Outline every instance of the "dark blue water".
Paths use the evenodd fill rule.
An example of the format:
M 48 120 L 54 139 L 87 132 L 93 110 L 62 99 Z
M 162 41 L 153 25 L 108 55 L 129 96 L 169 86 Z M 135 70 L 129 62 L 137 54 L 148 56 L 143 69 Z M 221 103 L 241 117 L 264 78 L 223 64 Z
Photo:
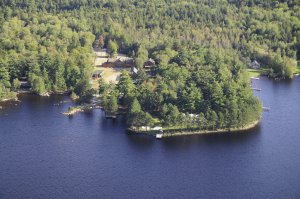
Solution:
M 4 109 L 0 111 L 0 198 L 38 198 L 146 198 L 243 198 L 300 198 L 300 79 L 298 78 L 291 82 L 275 82 L 264 78 L 254 83 L 256 87 L 260 87 L 264 91 L 256 93 L 271 111 L 264 113 L 260 127 L 248 133 L 179 137 L 160 140 L 145 136 L 130 135 L 125 131 L 122 119 L 114 121 L 104 119 L 103 114 L 100 110 L 77 114 L 72 119 L 60 114 L 68 108 L 70 102 L 55 106 L 53 104 L 69 99 L 60 96 L 45 98 L 33 96 L 21 96 L 21 103 L 14 102 L 2 104 Z

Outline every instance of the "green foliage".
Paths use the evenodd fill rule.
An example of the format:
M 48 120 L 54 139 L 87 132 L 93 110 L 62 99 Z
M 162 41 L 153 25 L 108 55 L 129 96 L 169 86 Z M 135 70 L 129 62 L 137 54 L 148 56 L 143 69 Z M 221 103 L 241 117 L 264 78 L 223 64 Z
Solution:
M 112 57 L 116 57 L 116 56 L 118 52 L 118 47 L 117 43 L 111 40 L 109 40 L 107 47 L 107 51 L 111 58 Z
M 120 76 L 120 78 L 119 82 L 117 86 L 118 87 L 118 91 L 123 95 L 123 104 L 129 104 L 133 99 L 136 95 L 136 87 L 133 82 L 128 72 L 129 71 L 123 70 Z
M 30 79 L 32 90 L 38 94 L 45 94 L 47 91 L 45 85 L 45 83 L 43 77 L 35 75 L 36 74 L 31 74 L 29 78 L 30 78 Z
M 75 92 L 79 97 L 81 102 L 88 102 L 92 99 L 94 91 L 92 90 L 88 74 L 84 74 L 81 78 L 77 84 L 75 88 Z
M 26 76 L 32 85 L 32 89 L 39 93 L 51 91 L 62 92 L 73 89 L 81 98 L 89 100 L 92 92 L 88 81 L 93 57 L 91 47 L 106 47 L 113 58 L 117 52 L 128 54 L 135 58 L 135 64 L 139 70 L 136 78 L 123 71 L 117 86 L 101 82 L 99 91 L 104 101 L 112 102 L 108 108 L 115 111 L 116 102 L 128 109 L 128 125 L 152 125 L 157 122 L 154 118 L 159 118 L 162 125 L 172 127 L 210 129 L 239 127 L 244 126 L 260 118 L 261 112 L 261 103 L 253 96 L 245 70 L 250 61 L 257 60 L 269 76 L 277 78 L 292 78 L 296 67 L 296 62 L 300 57 L 300 9 L 295 0 L 277 1 L 241 0 L 219 1 L 197 0 L 177 1 L 170 0 L 140 1 L 125 0 L 121 2 L 96 0 L 90 1 L 60 1 L 54 0 L 47 2 L 34 0 L 30 1 L 13 0 L 15 1 L 0 1 L 0 57 L 1 93 L 10 92 L 12 82 L 15 78 Z M 148 58 L 154 59 L 158 68 L 153 71 L 148 71 L 143 67 Z
M 75 101 L 76 99 L 77 101 L 78 97 L 75 93 L 75 92 L 72 91 L 72 92 L 70 96 L 71 100 Z
M 13 90 L 17 90 L 21 87 L 21 83 L 17 78 L 13 80 L 12 86 Z
M 11 86 L 10 82 L 10 78 L 9 73 L 6 67 L 2 64 L 0 64 L 0 84 L 1 82 L 3 87 L 4 85 L 4 88 L 10 88 Z
M 117 96 L 112 94 L 113 95 L 106 96 L 102 98 L 102 102 L 104 110 L 108 113 L 111 114 L 116 114 L 118 110 L 118 100 Z
M 141 106 L 139 102 L 135 97 L 129 108 L 129 110 L 127 118 L 127 124 L 130 126 L 140 127 L 141 126 L 152 126 L 154 125 L 156 121 L 155 120 L 149 113 L 142 111 Z
M 17 15 L 8 18 L 1 23 L 0 40 L 0 51 L 6 53 L 1 53 L 0 60 L 0 72 L 2 81 L 6 88 L 10 88 L 16 78 L 23 77 L 27 77 L 31 85 L 31 89 L 38 94 L 42 94 L 48 92 L 63 93 L 76 87 L 83 73 L 90 71 L 92 58 L 91 50 L 91 46 L 95 38 L 93 34 L 89 32 L 84 28 L 75 27 L 75 25 L 80 26 L 78 21 L 74 20 L 70 21 L 63 17 L 45 13 L 26 13 L 26 10 L 18 10 L 22 15 Z M 19 88 L 12 85 L 13 89 Z

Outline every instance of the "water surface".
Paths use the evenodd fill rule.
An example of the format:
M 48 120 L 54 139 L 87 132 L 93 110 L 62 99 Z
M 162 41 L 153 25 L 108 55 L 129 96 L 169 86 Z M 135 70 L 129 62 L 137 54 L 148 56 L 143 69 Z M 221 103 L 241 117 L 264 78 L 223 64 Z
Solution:
M 168 138 L 160 140 L 145 136 L 130 135 L 125 131 L 124 122 L 121 118 L 117 120 L 105 120 L 102 112 L 98 110 L 82 113 L 69 118 L 61 114 L 71 105 L 67 97 L 57 96 L 43 98 L 31 95 L 21 96 L 21 103 L 13 102 L 1 104 L 3 108 L 0 112 L 0 198 L 73 198 L 224 198 L 300 198 L 300 81 L 299 77 L 291 82 L 276 82 L 263 78 L 253 83 L 257 87 L 262 88 L 263 92 L 256 92 L 265 105 L 271 108 L 271 112 L 264 112 L 262 121 L 259 127 L 247 133 L 204 135 Z M 57 106 L 61 101 L 68 101 Z

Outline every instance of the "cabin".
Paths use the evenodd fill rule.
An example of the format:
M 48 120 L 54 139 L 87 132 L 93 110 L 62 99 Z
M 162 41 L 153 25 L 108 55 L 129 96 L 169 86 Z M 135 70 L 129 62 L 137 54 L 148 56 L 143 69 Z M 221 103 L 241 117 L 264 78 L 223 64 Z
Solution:
M 144 68 L 147 69 L 151 69 L 156 67 L 155 62 L 151 57 L 150 59 L 145 62 L 144 64 Z
M 107 61 L 102 64 L 102 67 L 114 67 L 115 65 L 116 60 L 117 62 L 117 58 L 108 58 Z
M 122 62 L 120 58 L 118 58 L 118 60 L 117 58 L 113 64 L 114 64 L 114 67 L 124 67 L 124 65 L 123 60 Z
M 26 89 L 31 88 L 31 86 L 29 82 L 27 81 L 20 81 L 20 88 Z
M 31 86 L 29 82 L 27 77 L 22 77 L 18 78 L 20 82 L 20 88 L 24 89 L 28 89 L 32 87 Z
M 120 57 L 119 59 L 122 63 L 123 65 L 121 66 L 128 68 L 130 68 L 134 66 L 134 59 L 129 57 Z
M 134 62 L 133 58 L 127 57 L 119 57 L 117 58 L 108 58 L 107 61 L 102 64 L 102 67 L 125 67 L 129 68 L 134 66 Z
M 259 69 L 261 66 L 256 60 L 248 64 L 249 68 L 254 69 Z
M 158 67 L 156 65 L 155 61 L 151 58 L 145 62 L 144 65 L 145 72 L 147 73 L 148 77 L 150 77 L 151 78 L 156 76 L 158 69 L 157 71 Z
M 149 58 L 144 64 L 145 68 L 147 66 L 155 66 L 155 61 L 151 58 Z
M 92 79 L 99 79 L 104 73 L 105 72 L 101 70 L 97 70 L 93 72 L 92 75 Z

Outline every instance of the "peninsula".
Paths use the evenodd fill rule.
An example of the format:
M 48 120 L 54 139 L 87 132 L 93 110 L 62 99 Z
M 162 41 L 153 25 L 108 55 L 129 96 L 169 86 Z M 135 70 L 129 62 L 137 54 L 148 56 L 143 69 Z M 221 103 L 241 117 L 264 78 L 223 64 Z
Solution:
M 299 8 L 294 1 L 197 1 L 193 0 L 181 1 L 158 0 L 154 1 L 134 1 L 126 0 L 121 2 L 100 0 L 75 2 L 67 0 L 58 3 L 54 1 L 48 4 L 38 0 L 26 1 L 16 0 L 12 2 L 0 1 L 1 24 L 0 35 L 0 100 L 14 98 L 19 89 L 27 90 L 36 94 L 44 96 L 51 94 L 68 94 L 79 103 L 89 103 L 93 97 L 98 99 L 108 118 L 115 118 L 118 113 L 125 113 L 128 129 L 144 129 L 161 128 L 165 132 L 174 130 L 179 131 L 190 129 L 208 132 L 221 131 L 225 129 L 242 129 L 258 122 L 261 116 L 262 105 L 254 95 L 249 82 L 249 74 L 262 72 L 272 78 L 281 79 L 291 79 L 299 70 L 296 63 L 299 58 L 299 32 L 300 28 Z M 65 114 L 73 114 L 86 108 L 81 105 L 71 109 Z

